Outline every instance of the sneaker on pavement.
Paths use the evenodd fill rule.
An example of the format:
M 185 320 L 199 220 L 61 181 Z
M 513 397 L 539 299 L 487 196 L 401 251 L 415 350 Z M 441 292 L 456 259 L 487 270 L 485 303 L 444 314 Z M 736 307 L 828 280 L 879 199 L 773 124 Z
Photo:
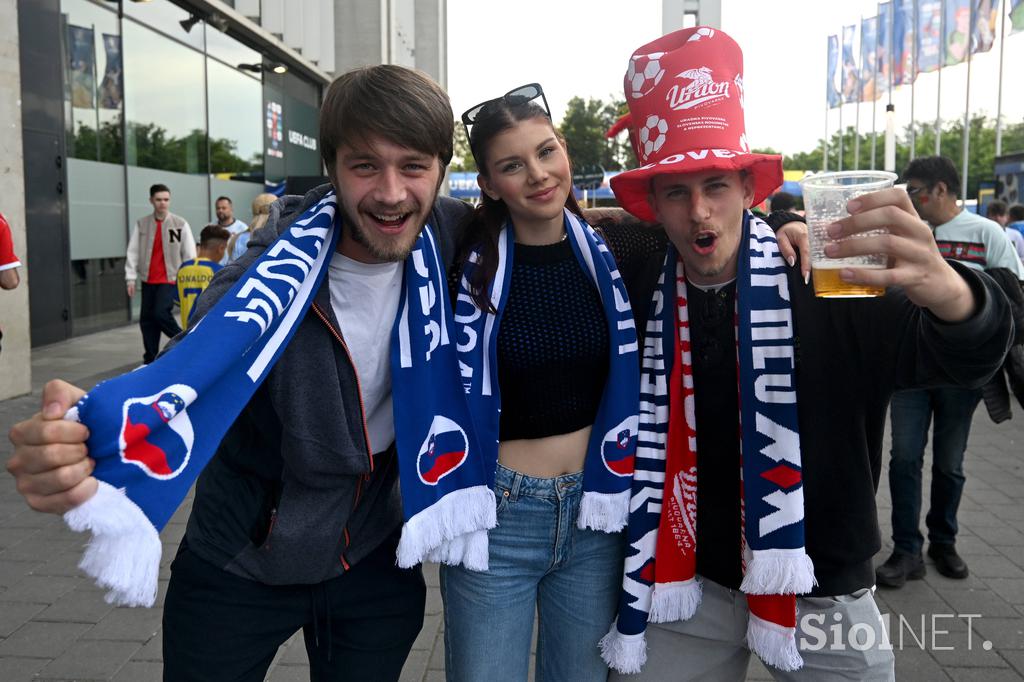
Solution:
M 922 556 L 909 554 L 900 550 L 894 550 L 890 557 L 881 565 L 876 568 L 876 581 L 878 585 L 893 588 L 900 588 L 909 580 L 915 580 L 922 579 L 926 573 L 926 569 Z
M 941 575 L 953 579 L 964 579 L 968 577 L 969 571 L 965 562 L 957 553 L 954 544 L 946 544 L 930 543 L 928 550 L 928 556 L 935 561 L 936 569 Z

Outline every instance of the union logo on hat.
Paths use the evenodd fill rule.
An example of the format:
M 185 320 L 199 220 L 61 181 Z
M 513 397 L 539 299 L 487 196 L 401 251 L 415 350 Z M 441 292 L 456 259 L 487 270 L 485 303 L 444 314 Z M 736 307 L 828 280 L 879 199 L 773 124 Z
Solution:
M 650 222 L 658 220 L 647 201 L 651 179 L 658 174 L 699 172 L 715 169 L 726 171 L 748 170 L 754 180 L 754 205 L 758 204 L 782 185 L 782 160 L 780 156 L 751 153 L 745 133 L 742 52 L 738 44 L 721 30 L 703 26 L 676 31 L 640 47 L 632 54 L 624 81 L 624 90 L 629 109 L 630 138 L 641 167 L 613 176 L 611 186 L 620 204 L 633 215 Z

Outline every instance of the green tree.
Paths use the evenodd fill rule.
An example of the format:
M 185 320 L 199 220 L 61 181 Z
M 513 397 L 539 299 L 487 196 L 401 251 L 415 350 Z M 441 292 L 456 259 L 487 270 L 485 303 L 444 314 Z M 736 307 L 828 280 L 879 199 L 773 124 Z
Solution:
M 454 153 L 452 161 L 449 167 L 452 172 L 477 172 L 477 168 L 469 143 L 468 137 L 465 126 L 460 122 L 456 122 L 454 136 Z
M 608 102 L 592 98 L 585 100 L 579 97 L 573 97 L 568 103 L 566 112 L 560 126 L 560 131 L 566 140 L 567 146 L 575 168 L 579 169 L 588 166 L 600 165 L 607 171 L 621 170 L 628 161 L 630 155 L 628 141 L 606 138 L 606 132 L 626 109 L 625 102 L 620 100 Z

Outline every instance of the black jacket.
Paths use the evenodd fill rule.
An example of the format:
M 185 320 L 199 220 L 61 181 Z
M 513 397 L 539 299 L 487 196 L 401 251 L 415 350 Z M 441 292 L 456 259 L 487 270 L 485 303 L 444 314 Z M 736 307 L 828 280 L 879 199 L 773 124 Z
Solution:
M 366 431 L 353 364 L 331 305 L 329 287 L 326 278 L 293 338 L 265 380 L 228 431 L 216 453 L 199 478 L 184 541 L 198 556 L 235 574 L 267 584 L 312 584 L 341 574 L 401 527 L 402 513 L 394 451 L 368 453 Z M 246 254 L 221 270 L 198 300 L 193 325 L 202 317 L 262 252 L 292 221 L 327 192 L 326 184 L 301 197 L 286 197 L 273 204 L 267 225 L 253 234 Z M 453 257 L 455 227 L 469 208 L 463 202 L 439 197 L 430 218 L 447 262 Z

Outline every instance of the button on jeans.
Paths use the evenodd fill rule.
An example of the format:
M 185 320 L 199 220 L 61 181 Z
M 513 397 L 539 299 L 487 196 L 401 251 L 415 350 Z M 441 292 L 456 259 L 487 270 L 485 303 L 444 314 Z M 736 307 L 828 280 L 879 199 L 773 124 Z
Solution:
M 572 682 L 605 681 L 609 670 L 600 657 L 599 642 L 612 623 L 622 582 L 624 534 L 577 529 L 576 523 L 582 492 L 582 472 L 548 479 L 529 477 L 498 465 L 495 486 L 499 527 L 489 532 L 489 571 L 474 572 L 459 566 L 441 566 L 441 588 L 444 604 L 447 679 L 452 682 L 476 682 L 482 680 L 527 680 L 535 613 L 539 623 L 535 675 L 537 682 Z
M 930 506 L 926 519 L 929 541 L 938 544 L 954 544 L 958 528 L 957 515 L 965 480 L 962 465 L 974 412 L 981 398 L 981 390 L 953 387 L 903 390 L 894 393 L 891 402 L 892 447 L 889 468 L 889 482 L 892 501 L 893 542 L 897 549 L 916 556 L 922 552 L 923 538 L 919 525 L 922 502 L 922 471 L 930 424 L 934 413 L 932 476 Z

